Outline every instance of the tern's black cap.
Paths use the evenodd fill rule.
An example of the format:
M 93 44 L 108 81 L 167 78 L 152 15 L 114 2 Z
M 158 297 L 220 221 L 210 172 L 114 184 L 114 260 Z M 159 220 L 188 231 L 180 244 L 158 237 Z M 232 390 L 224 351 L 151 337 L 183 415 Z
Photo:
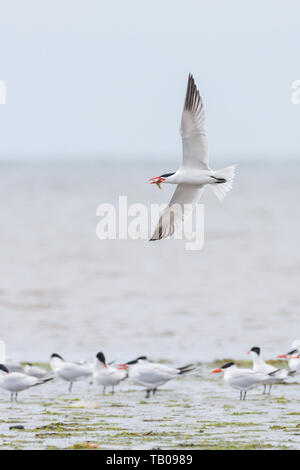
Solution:
M 125 364 L 130 365 L 136 364 L 139 360 L 147 360 L 147 357 L 145 356 L 141 356 L 136 359 L 131 361 L 130 361 Z
M 297 353 L 298 350 L 296 349 L 293 350 L 288 352 L 287 355 L 291 355 Z
M 236 364 L 233 363 L 235 362 L 229 362 L 227 363 L 222 366 L 221 365 L 221 369 L 225 369 L 230 367 Z
M 171 173 L 167 173 L 160 176 L 161 177 L 165 177 L 166 178 L 175 174 L 175 172 Z
M 96 356 L 100 362 L 102 362 L 104 364 L 106 363 L 104 354 L 102 353 L 104 352 L 99 352 Z
M 250 351 L 257 353 L 259 356 L 261 351 L 260 348 L 261 347 L 255 347 L 257 346 L 253 347 L 252 347 Z
M 61 359 L 62 360 L 64 359 L 59 355 L 55 353 L 54 352 L 51 356 L 51 359 L 56 357 L 57 358 Z
M 2 370 L 4 372 L 9 373 L 9 371 L 5 365 L 1 364 L 0 365 L 0 370 Z

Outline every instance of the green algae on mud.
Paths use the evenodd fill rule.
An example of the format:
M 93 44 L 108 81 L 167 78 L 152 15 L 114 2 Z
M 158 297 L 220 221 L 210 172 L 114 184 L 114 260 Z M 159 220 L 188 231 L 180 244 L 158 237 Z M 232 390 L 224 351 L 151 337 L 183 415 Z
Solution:
M 124 382 L 117 390 L 115 394 L 103 394 L 95 386 L 91 387 L 85 382 L 76 382 L 72 394 L 67 393 L 65 382 L 56 381 L 21 394 L 20 402 L 13 404 L 7 402 L 8 396 L 3 394 L 0 403 L 1 414 L 0 427 L 0 448 L 11 449 L 152 449 L 156 448 L 167 449 L 253 450 L 258 449 L 300 449 L 299 441 L 300 427 L 297 420 L 299 406 L 298 393 L 299 385 L 294 383 L 284 388 L 284 395 L 280 385 L 273 388 L 271 396 L 263 395 L 260 389 L 250 391 L 245 402 L 240 402 L 237 392 L 224 386 L 223 381 L 214 379 L 209 373 L 213 364 L 202 364 L 201 376 L 191 376 L 170 382 L 167 388 L 160 388 L 154 398 L 145 399 L 143 390 L 133 387 L 131 383 Z M 24 426 L 24 430 L 8 429 L 14 425 Z M 284 426 L 281 424 L 284 414 Z

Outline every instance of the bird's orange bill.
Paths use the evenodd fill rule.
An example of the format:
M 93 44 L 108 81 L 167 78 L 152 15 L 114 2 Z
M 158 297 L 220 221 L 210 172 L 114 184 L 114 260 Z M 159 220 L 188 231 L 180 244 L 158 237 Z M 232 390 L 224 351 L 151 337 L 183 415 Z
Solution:
M 158 189 L 162 189 L 160 185 L 164 180 L 165 182 L 165 178 L 159 177 L 154 177 L 156 178 L 151 178 L 150 180 L 150 184 L 155 184 L 160 188 Z
M 295 359 L 299 359 L 300 357 L 299 355 L 295 354 L 289 355 L 291 354 L 281 354 L 276 357 L 278 358 L 282 358 Z
M 118 369 L 125 370 L 129 368 L 130 367 L 126 364 L 118 364 Z
M 218 368 L 213 370 L 212 369 L 211 373 L 218 373 L 222 372 L 222 369 Z

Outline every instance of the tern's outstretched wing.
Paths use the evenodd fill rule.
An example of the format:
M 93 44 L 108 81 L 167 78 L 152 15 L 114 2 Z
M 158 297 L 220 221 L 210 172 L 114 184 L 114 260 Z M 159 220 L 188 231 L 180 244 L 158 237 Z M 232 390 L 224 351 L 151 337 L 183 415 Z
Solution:
M 158 240 L 172 236 L 181 226 L 183 220 L 187 218 L 187 216 L 191 214 L 193 208 L 200 198 L 201 194 L 203 190 L 203 186 L 196 186 L 185 184 L 178 184 L 177 187 L 169 204 L 160 217 L 159 221 L 153 234 L 150 241 Z
M 203 103 L 200 95 L 195 84 L 194 77 L 190 74 L 189 76 L 185 100 L 184 107 L 182 114 L 181 125 L 181 133 L 183 144 L 183 167 L 190 168 L 196 168 L 204 170 L 208 170 L 208 147 L 205 126 L 205 113 Z

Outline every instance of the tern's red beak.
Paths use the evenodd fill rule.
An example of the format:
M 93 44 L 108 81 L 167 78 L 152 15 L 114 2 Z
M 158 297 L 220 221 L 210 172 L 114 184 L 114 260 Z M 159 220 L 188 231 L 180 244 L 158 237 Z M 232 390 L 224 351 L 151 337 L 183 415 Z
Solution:
M 129 368 L 130 367 L 126 364 L 119 364 L 118 367 L 118 369 L 125 370 Z
M 150 184 L 157 184 L 157 185 L 161 190 L 161 188 L 160 184 L 165 181 L 166 178 L 158 177 L 154 177 L 156 178 L 151 178 L 150 180 Z
M 250 349 L 247 353 L 248 354 L 252 353 L 251 352 Z
M 213 370 L 212 369 L 211 373 L 218 373 L 222 372 L 222 369 L 218 368 Z
M 285 354 L 280 354 L 282 355 L 278 355 L 277 358 L 287 358 L 287 355 Z

